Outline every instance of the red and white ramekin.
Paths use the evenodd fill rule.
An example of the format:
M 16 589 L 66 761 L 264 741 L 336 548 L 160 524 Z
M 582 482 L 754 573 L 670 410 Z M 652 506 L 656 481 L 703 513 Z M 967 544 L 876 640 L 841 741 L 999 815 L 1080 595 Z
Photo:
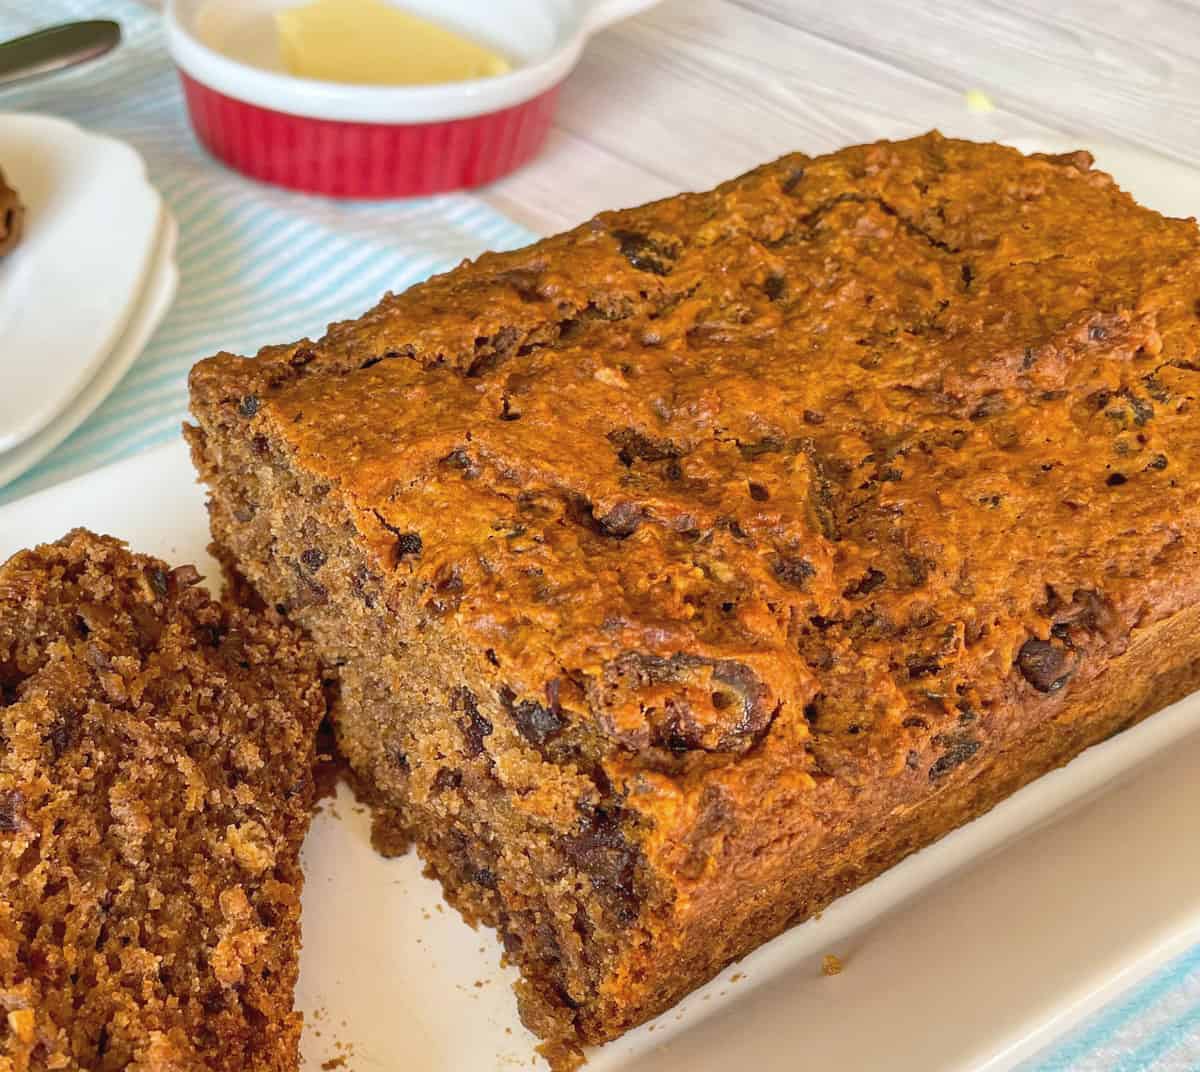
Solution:
M 560 85 L 576 63 L 589 36 L 606 25 L 652 6 L 657 0 L 416 0 L 402 4 L 406 11 L 431 16 L 493 46 L 514 59 L 514 70 L 501 76 L 447 84 L 398 87 L 333 83 L 295 77 L 283 71 L 273 21 L 275 12 L 305 0 L 168 0 L 164 17 L 168 47 L 180 73 L 191 122 L 201 142 L 222 162 L 256 179 L 297 190 L 346 198 L 379 198 L 420 195 L 478 186 L 500 177 L 534 157 L 550 128 Z

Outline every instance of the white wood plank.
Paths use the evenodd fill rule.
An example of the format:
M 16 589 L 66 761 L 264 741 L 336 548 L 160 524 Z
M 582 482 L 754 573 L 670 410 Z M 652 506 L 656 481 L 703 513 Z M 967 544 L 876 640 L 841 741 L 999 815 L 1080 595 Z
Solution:
M 635 204 L 677 193 L 676 185 L 650 173 L 640 166 L 557 125 L 553 130 L 541 155 L 532 163 L 480 192 L 484 199 L 500 211 L 538 233 L 547 234 L 570 228 L 603 210 Z
M 987 90 L 999 105 L 1070 131 L 1107 133 L 1192 163 L 1200 163 L 1200 8 L 1178 0 L 1101 0 L 1086 4 L 1054 4 L 1036 0 L 972 0 L 968 3 L 944 3 L 939 0 L 873 0 L 869 3 L 830 4 L 825 0 L 736 0 L 746 11 L 772 18 L 959 91 L 973 86 Z
M 565 83 L 557 125 L 559 136 L 547 154 L 484 196 L 541 230 L 553 230 L 566 215 L 579 219 L 604 206 L 633 204 L 683 189 L 704 188 L 793 149 L 822 153 L 852 142 L 914 135 L 935 126 L 960 136 L 1002 139 L 1046 132 L 1044 125 L 1003 112 L 978 117 L 967 112 L 963 94 L 785 24 L 770 15 L 739 8 L 727 0 L 670 0 L 647 14 L 605 32 L 591 42 L 577 70 Z
M 856 140 L 912 135 L 936 126 L 992 133 L 1033 133 L 1041 126 L 1002 115 L 979 121 L 967 114 L 963 96 L 764 16 L 742 10 L 726 0 L 669 0 L 660 7 L 597 38 L 564 91 L 563 125 L 685 185 L 706 186 L 789 150 L 826 151 Z

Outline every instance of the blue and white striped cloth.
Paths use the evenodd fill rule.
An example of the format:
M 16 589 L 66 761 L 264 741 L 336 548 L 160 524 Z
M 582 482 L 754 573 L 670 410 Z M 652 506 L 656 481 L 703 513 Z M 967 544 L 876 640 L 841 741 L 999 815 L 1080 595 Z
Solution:
M 1200 1068 L 1200 946 L 1183 955 L 1085 1021 L 1071 1033 L 1043 1050 L 1036 1058 L 1021 1065 L 1015 1072 L 1197 1072 Z
M 158 15 L 131 0 L 0 0 L 0 39 L 75 18 L 113 17 L 121 23 L 125 39 L 117 52 L 89 66 L 0 92 L 0 111 L 33 111 L 57 115 L 130 143 L 144 155 L 152 180 L 180 225 L 180 288 L 173 308 L 130 373 L 84 425 L 39 466 L 0 491 L 1 503 L 176 437 L 186 408 L 186 375 L 196 360 L 222 349 L 251 354 L 264 344 L 321 335 L 329 322 L 362 314 L 388 289 L 397 291 L 488 248 L 515 248 L 536 237 L 468 194 L 379 203 L 343 203 L 291 194 L 250 182 L 214 163 L 197 144 L 188 125 L 176 75 L 164 49 Z
M 0 38 L 71 18 L 106 16 L 120 19 L 126 39 L 118 53 L 89 67 L 0 93 L 0 110 L 33 110 L 61 115 L 134 144 L 146 158 L 151 178 L 179 222 L 181 283 L 175 306 L 132 371 L 85 425 L 40 466 L 0 492 L 0 503 L 175 437 L 186 408 L 186 374 L 196 359 L 224 348 L 250 354 L 263 344 L 321 333 L 328 322 L 360 314 L 386 289 L 399 290 L 486 248 L 512 248 L 534 237 L 470 196 L 448 196 L 408 202 L 345 204 L 287 194 L 245 181 L 212 163 L 197 146 L 186 124 L 180 92 L 163 48 L 157 16 L 130 0 L 39 0 L 0 0 Z M 1197 946 L 1022 1066 L 1020 1072 L 1193 1072 L 1200 1069 L 1200 950 Z

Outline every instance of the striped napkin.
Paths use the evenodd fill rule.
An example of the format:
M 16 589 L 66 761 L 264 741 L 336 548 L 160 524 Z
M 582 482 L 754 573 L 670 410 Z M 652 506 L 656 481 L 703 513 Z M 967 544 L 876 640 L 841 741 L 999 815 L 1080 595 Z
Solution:
M 30 110 L 56 114 L 132 143 L 146 158 L 151 178 L 180 224 L 180 291 L 174 307 L 145 352 L 113 394 L 75 434 L 35 470 L 0 491 L 0 503 L 176 437 L 186 408 L 186 373 L 197 359 L 222 349 L 251 354 L 262 345 L 322 333 L 327 322 L 359 315 L 387 289 L 399 290 L 486 248 L 515 248 L 535 237 L 470 196 L 458 195 L 403 202 L 348 204 L 288 194 L 246 181 L 213 163 L 197 146 L 186 123 L 180 91 L 163 47 L 158 16 L 130 0 L 38 0 L 0 0 L 0 38 L 74 18 L 110 16 L 121 21 L 126 41 L 117 53 L 88 67 L 0 93 L 0 110 Z M 1020 1072 L 1193 1072 L 1200 1069 L 1200 950 L 1197 946 L 1020 1067 Z
M 1015 1072 L 1197 1072 L 1200 1068 L 1200 946 L 1196 947 L 1097 1013 L 1065 1037 L 1044 1049 L 1036 1058 L 1020 1066 Z
M 186 376 L 196 360 L 222 349 L 253 354 L 262 345 L 322 334 L 330 321 L 359 316 L 387 290 L 398 291 L 485 249 L 516 248 L 536 237 L 467 194 L 404 201 L 345 203 L 288 193 L 246 180 L 213 162 L 197 144 L 188 125 L 177 79 L 164 47 L 159 15 L 131 0 L 38 0 L 0 0 L 0 39 L 76 18 L 110 17 L 121 23 L 125 41 L 115 53 L 90 65 L 0 92 L 0 111 L 33 111 L 61 116 L 132 144 L 145 158 L 151 179 L 179 224 L 180 287 L 173 308 L 136 364 L 91 418 L 39 466 L 0 490 L 0 504 L 176 437 L 186 409 Z

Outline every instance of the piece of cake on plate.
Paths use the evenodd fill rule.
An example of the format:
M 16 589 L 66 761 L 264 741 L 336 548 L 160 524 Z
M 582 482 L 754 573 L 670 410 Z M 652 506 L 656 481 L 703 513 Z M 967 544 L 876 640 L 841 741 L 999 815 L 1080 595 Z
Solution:
M 0 1069 L 10 1072 L 68 1069 L 286 1072 L 297 1068 L 300 1015 L 292 1010 L 300 937 L 300 847 L 312 809 L 314 734 L 326 706 L 315 655 L 294 629 L 275 618 L 221 606 L 200 589 L 196 569 L 130 553 L 116 540 L 76 530 L 57 543 L 18 553 L 0 568 Z

